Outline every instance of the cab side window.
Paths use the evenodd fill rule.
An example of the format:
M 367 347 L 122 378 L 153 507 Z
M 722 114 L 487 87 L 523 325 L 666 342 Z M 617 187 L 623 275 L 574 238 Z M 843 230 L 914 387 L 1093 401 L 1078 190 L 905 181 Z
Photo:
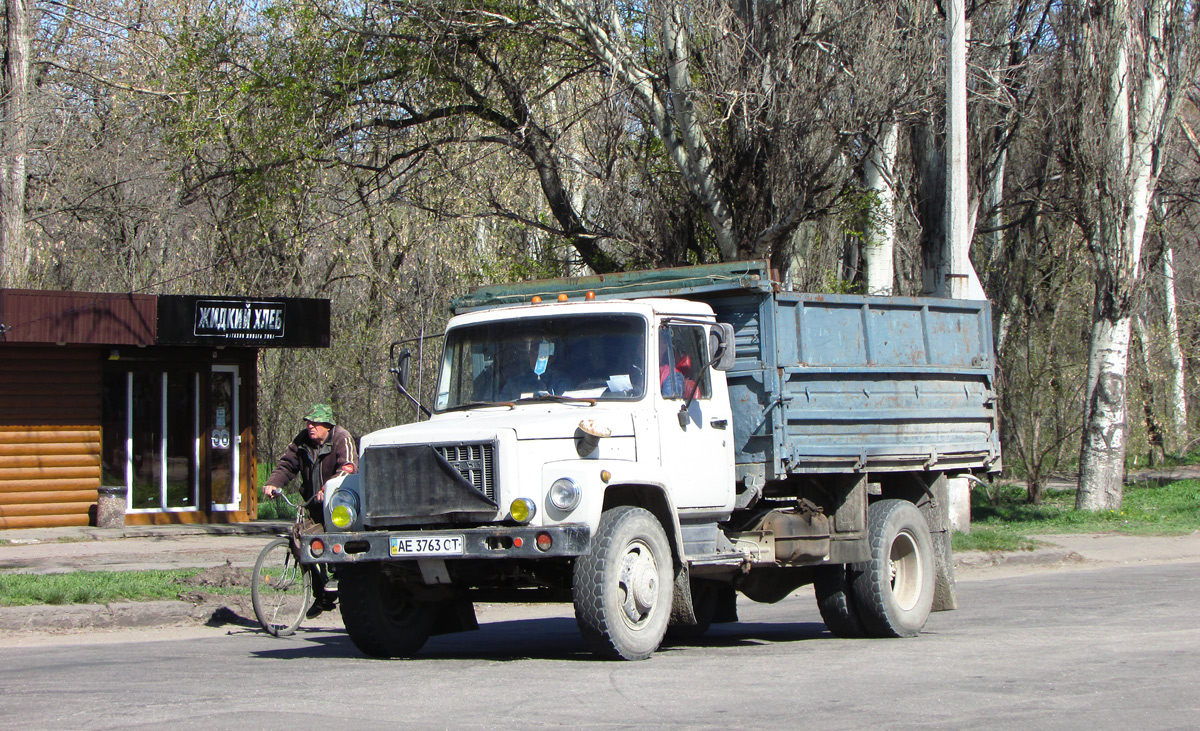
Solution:
M 659 330 L 659 373 L 662 395 L 667 398 L 688 399 L 706 399 L 712 396 L 707 367 L 706 340 L 703 327 L 691 325 L 668 325 Z

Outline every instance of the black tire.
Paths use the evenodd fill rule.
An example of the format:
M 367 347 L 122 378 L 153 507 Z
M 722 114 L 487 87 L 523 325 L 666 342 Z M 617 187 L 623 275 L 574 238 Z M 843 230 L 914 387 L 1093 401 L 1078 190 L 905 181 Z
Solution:
M 377 562 L 341 567 L 338 572 L 338 591 L 342 617 L 348 634 L 356 646 L 368 656 L 380 658 L 410 657 L 420 650 L 430 636 L 436 615 L 437 603 L 417 601 L 405 585 L 388 577 Z
M 603 513 L 589 554 L 577 558 L 574 565 L 573 596 L 576 620 L 586 644 L 599 656 L 612 659 L 639 660 L 649 658 L 662 642 L 670 618 L 673 589 L 672 554 L 663 528 L 655 517 L 644 509 L 620 505 Z
M 819 610 L 828 630 L 836 637 L 850 639 L 862 638 L 866 635 L 859 617 L 858 601 L 853 592 L 853 568 L 838 564 L 817 567 L 814 582 L 814 590 Z
M 261 551 L 256 561 L 251 582 L 252 602 L 256 617 L 263 629 L 274 636 L 286 636 L 292 634 L 304 619 L 311 601 L 311 577 L 309 571 L 297 561 L 291 550 L 290 539 L 281 537 L 275 539 Z
M 855 575 L 852 582 L 852 595 L 858 606 L 859 618 L 867 635 L 873 637 L 910 637 L 919 634 L 931 611 L 934 595 L 935 580 L 932 542 L 928 526 L 919 509 L 909 501 L 889 499 L 870 504 L 868 511 L 868 528 L 872 557 L 870 561 L 851 565 L 850 569 Z

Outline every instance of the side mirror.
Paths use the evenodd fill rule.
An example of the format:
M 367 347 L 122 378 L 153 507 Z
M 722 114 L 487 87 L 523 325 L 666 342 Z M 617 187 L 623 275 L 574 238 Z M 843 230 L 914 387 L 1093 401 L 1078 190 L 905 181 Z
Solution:
M 390 370 L 398 386 L 403 390 L 407 388 L 409 380 L 409 373 L 411 357 L 411 351 L 406 348 L 397 353 L 396 348 L 401 343 L 393 343 L 391 347 L 390 359 L 392 363 Z
M 721 371 L 728 371 L 734 367 L 736 356 L 736 340 L 733 326 L 728 323 L 716 323 L 710 331 L 709 340 L 710 359 L 712 368 Z

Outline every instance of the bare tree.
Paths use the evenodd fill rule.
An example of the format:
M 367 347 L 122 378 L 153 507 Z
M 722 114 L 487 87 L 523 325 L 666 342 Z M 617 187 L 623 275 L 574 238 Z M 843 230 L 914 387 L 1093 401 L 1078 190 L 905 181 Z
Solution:
M 1194 41 L 1194 7 L 1171 0 L 1113 0 L 1068 13 L 1074 33 L 1068 58 L 1077 67 L 1075 125 L 1066 141 L 1076 185 L 1077 220 L 1094 259 L 1097 277 L 1093 304 L 1091 341 L 1076 508 L 1095 511 L 1121 507 L 1125 458 L 1128 441 L 1127 376 L 1134 294 L 1142 274 L 1141 259 L 1147 218 L 1164 159 L 1163 150 L 1178 107 L 1182 86 L 1192 78 L 1192 56 L 1188 48 Z

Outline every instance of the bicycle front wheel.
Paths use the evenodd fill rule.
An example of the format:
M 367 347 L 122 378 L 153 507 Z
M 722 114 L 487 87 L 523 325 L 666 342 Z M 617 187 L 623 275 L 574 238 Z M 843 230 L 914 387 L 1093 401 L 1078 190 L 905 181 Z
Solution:
M 304 618 L 311 599 L 311 577 L 308 570 L 300 564 L 292 552 L 289 539 L 281 537 L 275 539 L 263 549 L 256 562 L 251 584 L 253 606 L 257 619 L 264 630 L 275 636 L 284 636 L 292 634 Z

